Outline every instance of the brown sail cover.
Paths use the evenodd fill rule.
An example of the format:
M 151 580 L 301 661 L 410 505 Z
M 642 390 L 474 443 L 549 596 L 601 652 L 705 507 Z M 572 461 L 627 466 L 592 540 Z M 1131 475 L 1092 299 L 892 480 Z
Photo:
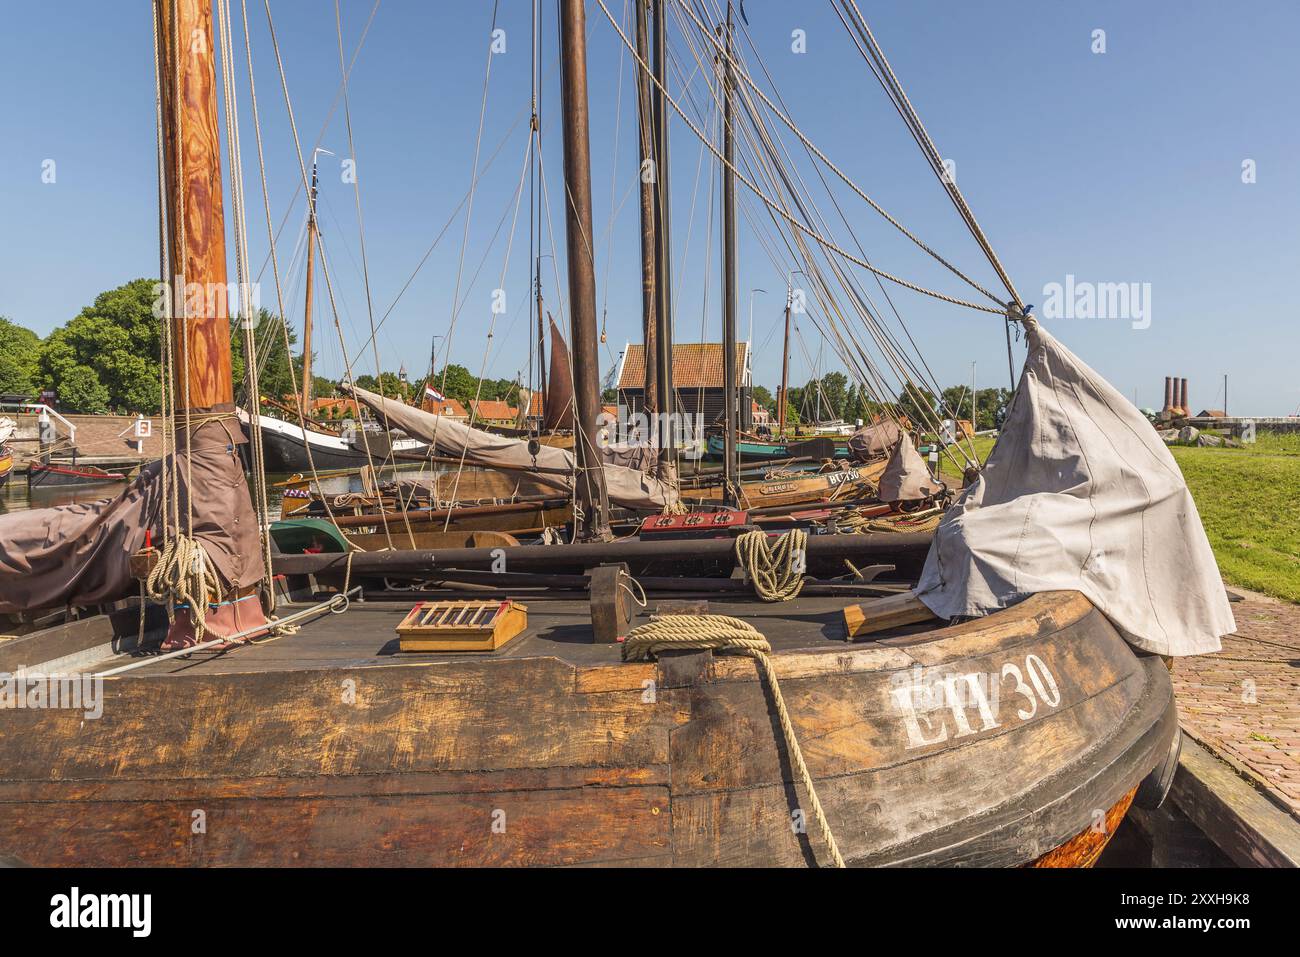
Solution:
M 543 430 L 574 429 L 573 411 L 574 407 L 573 381 L 568 348 L 553 318 L 550 320 L 551 350 L 547 392 L 544 403 Z
M 89 605 L 119 599 L 138 591 L 138 584 L 129 576 L 129 555 L 145 546 L 146 530 L 152 530 L 154 544 L 161 548 L 164 508 L 163 461 L 147 464 L 138 477 L 117 497 L 95 502 L 29 510 L 0 515 L 0 614 L 69 605 Z M 236 429 L 232 434 L 221 421 L 208 421 L 195 432 L 192 453 L 176 453 L 182 521 L 186 520 L 187 482 L 193 482 L 193 530 L 228 589 L 255 584 L 263 578 L 259 533 L 236 444 L 244 439 Z
M 908 434 L 901 433 L 900 438 L 892 453 L 880 480 L 879 497 L 882 502 L 902 502 L 923 500 L 943 491 L 943 486 L 933 478 L 925 461 L 917 450 Z
M 858 429 L 848 440 L 847 445 L 850 456 L 854 461 L 865 462 L 873 458 L 887 454 L 897 445 L 902 432 L 896 421 L 885 419 Z
M 1175 460 L 1144 416 L 1124 397 L 1031 319 L 1025 323 L 1030 351 L 1003 429 L 980 477 L 947 512 L 936 532 L 917 590 L 918 597 L 940 617 L 983 615 L 1044 591 L 1076 590 L 1087 596 L 1137 648 L 1161 655 L 1201 654 L 1220 650 L 1220 637 L 1235 630 L 1235 621 L 1195 504 Z

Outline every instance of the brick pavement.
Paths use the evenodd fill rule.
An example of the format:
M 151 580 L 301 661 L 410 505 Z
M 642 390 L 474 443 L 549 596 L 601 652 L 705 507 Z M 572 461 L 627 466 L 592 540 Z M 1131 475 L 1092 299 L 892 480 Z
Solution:
M 1300 819 L 1300 606 L 1232 587 L 1247 599 L 1232 605 L 1239 631 L 1223 639 L 1223 650 L 1213 655 L 1177 659 L 1172 674 L 1183 729 L 1264 787 L 1280 803 Z

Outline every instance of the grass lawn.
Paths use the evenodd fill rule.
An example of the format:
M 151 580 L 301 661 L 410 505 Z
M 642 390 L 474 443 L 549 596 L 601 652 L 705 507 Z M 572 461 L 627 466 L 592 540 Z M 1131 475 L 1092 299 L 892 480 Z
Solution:
M 1300 602 L 1300 435 L 1260 434 L 1258 442 L 1239 449 L 1177 447 L 1171 448 L 1192 493 L 1221 571 L 1226 581 L 1289 601 Z

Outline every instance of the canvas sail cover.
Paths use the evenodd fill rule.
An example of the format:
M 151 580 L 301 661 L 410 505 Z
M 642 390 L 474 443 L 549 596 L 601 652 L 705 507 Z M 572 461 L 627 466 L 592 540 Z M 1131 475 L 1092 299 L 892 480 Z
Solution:
M 161 548 L 164 498 L 162 460 L 145 466 L 138 477 L 116 497 L 95 502 L 26 510 L 0 516 L 0 614 L 71 605 L 89 605 L 118 599 L 138 592 L 138 585 L 129 575 L 128 556 L 145 546 L 146 530 L 152 530 L 154 544 Z M 259 531 L 237 449 L 243 436 L 227 433 L 221 421 L 211 421 L 195 430 L 192 453 L 177 452 L 182 521 L 186 521 L 187 479 L 195 488 L 193 529 L 227 589 L 256 584 L 263 576 Z
M 880 480 L 878 496 L 882 502 L 902 502 L 923 500 L 943 491 L 944 486 L 932 477 L 926 462 L 916 449 L 908 433 L 901 433 Z
M 896 447 L 902 432 L 898 423 L 890 419 L 883 419 L 858 429 L 848 440 L 847 445 L 850 456 L 854 461 L 865 462 L 872 458 L 887 454 Z
M 917 588 L 918 597 L 940 617 L 979 616 L 1012 605 L 1033 593 L 1076 589 L 1088 597 L 1136 648 L 1163 655 L 1189 655 L 1218 651 L 1221 637 L 1236 630 L 1219 572 L 1192 499 L 1177 464 L 1150 424 L 1130 402 L 1031 319 L 1025 322 L 1030 352 L 1003 429 L 981 476 L 946 513 L 937 531 Z
M 571 492 L 575 462 L 571 451 L 542 445 L 535 456 L 530 453 L 527 442 L 489 433 L 353 386 L 350 392 L 390 423 L 411 435 L 427 441 L 442 455 L 463 456 L 476 463 L 508 469 L 533 470 L 529 474 L 538 481 Z M 607 463 L 603 466 L 609 501 L 625 508 L 657 511 L 678 500 L 676 490 L 637 469 Z

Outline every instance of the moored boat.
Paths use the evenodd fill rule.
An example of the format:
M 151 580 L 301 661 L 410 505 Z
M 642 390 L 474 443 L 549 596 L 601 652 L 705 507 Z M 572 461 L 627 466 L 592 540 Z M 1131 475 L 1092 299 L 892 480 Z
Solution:
M 388 439 L 384 434 L 369 435 L 350 442 L 343 436 L 301 426 L 284 420 L 258 414 L 257 418 L 261 431 L 265 465 L 268 471 L 290 473 L 318 470 L 354 468 L 385 460 L 388 456 L 420 455 L 427 447 L 425 443 L 405 438 Z M 249 428 L 249 416 L 241 411 L 240 418 L 245 431 Z M 368 452 L 366 441 L 375 443 Z
M 649 663 L 621 662 L 618 644 L 592 644 L 585 601 L 534 601 L 528 631 L 498 651 L 479 656 L 397 653 L 394 628 L 410 605 L 372 601 L 271 644 L 217 657 L 161 662 L 103 683 L 102 718 L 62 709 L 7 712 L 0 741 L 0 851 L 31 865 L 125 866 L 536 865 L 798 865 L 827 862 L 828 854 L 780 734 L 757 662 L 702 651 Z M 848 864 L 1006 865 L 1090 863 L 1110 834 L 1095 827 L 1109 812 L 1123 812 L 1142 780 L 1153 777 L 1144 802 L 1158 796 L 1160 772 L 1176 752 L 1177 727 L 1169 676 L 1161 659 L 1136 655 L 1085 597 L 1064 591 L 1040 595 L 988 618 L 930 631 L 900 626 L 863 643 L 846 643 L 840 599 L 801 598 L 761 612 L 782 694 L 839 851 Z M 78 621 L 57 644 L 59 652 L 90 654 L 92 671 L 106 671 L 133 659 L 112 653 L 111 641 L 135 636 L 134 615 Z M 55 653 L 54 635 L 40 632 L 0 648 L 0 665 L 21 659 L 31 668 Z M 761 609 L 755 600 L 712 600 L 717 612 L 751 617 Z M 223 745 L 191 747 L 197 727 Z M 191 830 L 192 809 L 204 808 L 204 831 Z M 945 695 L 944 682 L 954 682 L 962 697 Z
M 127 480 L 127 475 L 119 472 L 111 472 L 92 465 L 63 465 L 33 460 L 29 463 L 27 478 L 29 488 L 44 488 L 124 484 Z

